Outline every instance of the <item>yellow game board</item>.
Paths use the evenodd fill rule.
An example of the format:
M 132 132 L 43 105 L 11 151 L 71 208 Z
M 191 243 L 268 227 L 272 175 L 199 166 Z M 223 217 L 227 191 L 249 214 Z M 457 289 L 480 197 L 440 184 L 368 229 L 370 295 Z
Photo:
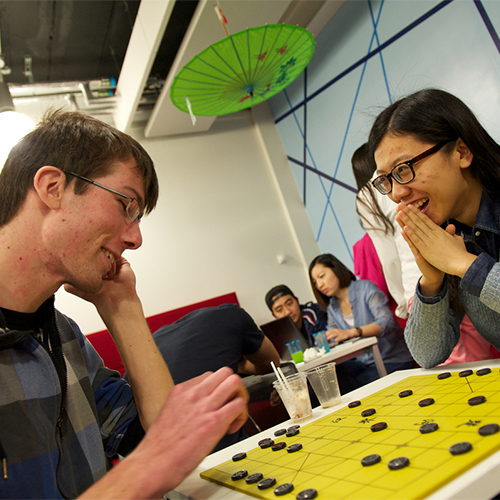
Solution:
M 458 371 L 442 381 L 435 375 L 419 375 L 410 377 L 361 400 L 361 405 L 355 408 L 346 407 L 318 420 L 302 426 L 298 435 L 292 437 L 268 435 L 276 442 L 284 441 L 288 444 L 301 443 L 304 448 L 294 453 L 288 453 L 286 448 L 279 451 L 258 448 L 247 451 L 247 458 L 237 462 L 230 460 L 202 473 L 200 477 L 261 499 L 294 498 L 302 489 L 315 488 L 318 492 L 317 499 L 417 499 L 424 498 L 484 459 L 500 448 L 500 432 L 482 437 L 477 430 L 487 424 L 500 424 L 500 372 L 496 369 L 481 377 L 475 372 L 467 377 L 460 377 Z M 277 485 L 289 482 L 294 484 L 294 491 L 281 497 L 274 495 L 274 487 L 260 491 L 256 484 L 247 485 L 244 479 L 233 481 L 230 476 L 243 468 L 250 474 L 261 472 L 265 478 L 274 477 Z M 472 445 L 472 450 L 460 455 L 451 455 L 449 447 L 464 440 Z M 391 460 L 403 456 L 411 460 L 408 466 L 399 470 L 390 470 L 387 465 Z M 375 465 L 363 466 L 360 459 L 372 454 L 379 454 L 382 460 Z M 419 430 L 422 424 L 436 422 L 439 427 L 434 433 L 422 434 Z M 370 431 L 371 424 L 384 421 L 388 428 L 378 432 Z M 476 396 L 485 396 L 486 402 L 471 407 L 468 400 Z M 374 407 L 376 413 L 368 418 L 361 417 L 361 411 Z M 418 402 L 431 397 L 436 403 L 426 407 L 420 407 Z M 410 389 L 414 393 L 410 396 L 401 399 L 398 393 Z

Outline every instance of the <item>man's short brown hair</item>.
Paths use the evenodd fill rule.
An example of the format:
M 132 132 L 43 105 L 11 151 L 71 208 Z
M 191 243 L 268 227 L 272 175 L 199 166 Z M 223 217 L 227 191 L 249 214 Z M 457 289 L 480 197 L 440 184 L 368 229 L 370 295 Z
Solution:
M 101 121 L 79 112 L 63 112 L 59 110 L 47 113 L 37 127 L 20 140 L 11 150 L 0 176 L 0 228 L 8 223 L 19 211 L 29 190 L 33 187 L 33 180 L 37 170 L 46 165 L 53 166 L 65 171 L 71 171 L 89 178 L 105 175 L 111 171 L 113 162 L 134 159 L 143 178 L 145 195 L 145 214 L 149 213 L 155 207 L 159 193 L 158 182 L 152 159 L 136 140 Z M 78 194 L 85 192 L 89 185 L 82 180 L 76 178 L 74 191 Z M 71 182 L 75 177 L 68 176 L 67 183 Z

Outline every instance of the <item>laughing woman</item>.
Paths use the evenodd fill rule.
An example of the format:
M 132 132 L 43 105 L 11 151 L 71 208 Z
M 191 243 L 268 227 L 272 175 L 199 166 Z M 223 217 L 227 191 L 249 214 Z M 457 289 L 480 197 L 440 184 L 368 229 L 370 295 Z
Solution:
M 331 340 L 343 341 L 351 338 L 376 336 L 381 355 L 388 373 L 398 370 L 411 368 L 415 366 L 404 340 L 402 329 L 397 322 L 388 305 L 386 296 L 373 282 L 366 280 L 357 280 L 353 273 L 341 262 L 331 254 L 323 254 L 316 257 L 309 266 L 309 274 L 312 287 L 318 303 L 328 313 L 328 324 L 327 337 Z M 355 378 L 357 382 L 363 385 L 376 379 L 378 375 L 372 353 L 366 353 L 357 357 L 356 361 L 348 361 L 338 366 L 339 370 L 349 367 L 350 371 L 349 375 Z
M 370 134 L 369 147 L 374 156 L 379 176 L 373 182 L 374 187 L 398 204 L 396 219 L 422 273 L 415 295 L 410 316 L 405 331 L 405 338 L 415 360 L 423 367 L 432 367 L 444 361 L 458 342 L 460 334 L 459 326 L 465 312 L 482 336 L 496 347 L 500 349 L 500 266 L 498 262 L 500 249 L 500 147 L 480 124 L 470 109 L 461 100 L 446 92 L 435 89 L 425 89 L 399 100 L 384 110 L 375 121 Z

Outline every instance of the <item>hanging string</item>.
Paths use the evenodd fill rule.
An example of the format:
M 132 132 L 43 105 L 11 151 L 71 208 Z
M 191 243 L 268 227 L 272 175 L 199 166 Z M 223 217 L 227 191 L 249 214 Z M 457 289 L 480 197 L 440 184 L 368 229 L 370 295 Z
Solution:
M 187 108 L 188 108 L 189 114 L 190 114 L 193 126 L 195 125 L 197 120 L 195 114 L 193 113 L 191 104 L 189 98 L 186 96 L 185 96 Z

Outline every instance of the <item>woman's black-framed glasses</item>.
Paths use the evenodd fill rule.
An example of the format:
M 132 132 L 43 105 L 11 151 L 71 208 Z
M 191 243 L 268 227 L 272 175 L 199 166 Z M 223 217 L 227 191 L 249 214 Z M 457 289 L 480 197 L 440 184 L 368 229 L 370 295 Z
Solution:
M 128 200 L 129 200 L 127 205 L 125 209 L 128 217 L 131 222 L 142 219 L 141 208 L 139 203 L 137 199 L 124 194 L 117 191 L 113 189 L 103 185 L 95 181 L 73 172 L 69 171 L 62 171 L 66 174 L 70 174 L 82 180 L 120 196 Z
M 386 195 L 392 191 L 393 187 L 393 179 L 399 184 L 404 185 L 409 183 L 415 179 L 415 172 L 413 167 L 415 163 L 437 152 L 445 145 L 452 141 L 448 140 L 444 140 L 415 157 L 407 161 L 401 163 L 394 166 L 389 174 L 379 176 L 372 181 L 372 184 L 381 194 Z

